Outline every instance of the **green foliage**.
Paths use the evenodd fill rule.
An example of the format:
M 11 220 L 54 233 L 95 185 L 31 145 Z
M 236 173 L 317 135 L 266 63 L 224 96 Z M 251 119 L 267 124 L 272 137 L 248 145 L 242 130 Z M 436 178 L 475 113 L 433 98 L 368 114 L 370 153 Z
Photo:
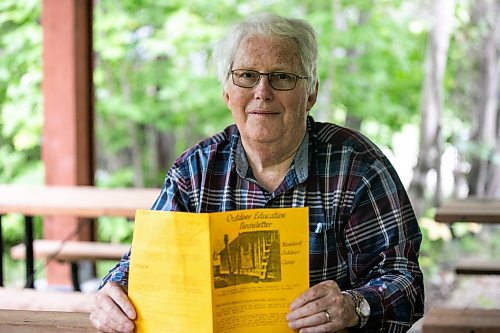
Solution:
M 7 214 L 2 216 L 2 226 L 4 246 L 6 247 L 7 251 L 10 247 L 20 243 L 24 241 L 25 229 L 25 219 L 23 215 L 17 214 Z M 42 234 L 42 221 L 40 217 L 34 217 L 34 238 L 41 238 Z
M 126 243 L 131 244 L 132 240 L 133 223 L 124 218 L 114 217 L 100 217 L 98 220 L 98 231 L 99 241 L 115 243 Z
M 3 239 L 6 246 L 8 248 L 19 243 L 23 241 L 24 235 L 24 220 L 22 216 L 18 214 L 10 214 L 2 216 L 2 223 Z
M 416 122 L 422 77 L 422 64 L 425 46 L 424 34 L 410 31 L 412 17 L 408 10 L 392 2 L 363 2 L 362 7 L 347 1 L 344 7 L 346 26 L 333 31 L 335 37 L 331 38 L 331 11 L 325 11 L 320 19 L 324 26 L 319 29 L 321 47 L 320 52 L 321 79 L 325 80 L 330 73 L 323 71 L 331 66 L 335 67 L 333 95 L 334 107 L 345 108 L 348 114 L 355 116 L 365 122 L 374 121 L 382 131 L 385 126 L 389 131 L 389 135 L 370 133 L 372 138 L 379 143 L 390 146 L 392 133 L 401 129 L 404 124 Z M 348 15 L 354 11 L 355 15 Z
M 40 159 L 40 143 L 42 123 L 41 101 L 41 46 L 42 32 L 38 21 L 40 13 L 40 1 L 36 0 L 19 1 L 11 0 L 0 1 L 0 183 L 27 183 L 31 184 L 42 183 L 43 169 Z M 23 242 L 24 232 L 24 220 L 22 216 L 15 214 L 2 216 L 2 228 L 6 252 L 11 246 Z M 36 237 L 40 237 L 41 227 L 40 219 L 35 219 Z
M 140 159 L 146 162 L 155 147 L 147 147 L 145 130 L 152 131 L 173 133 L 176 140 L 174 155 L 177 155 L 198 140 L 211 134 L 203 124 L 230 123 L 229 114 L 225 109 L 221 96 L 220 87 L 215 78 L 213 70 L 208 66 L 212 43 L 219 34 L 220 27 L 214 26 L 209 18 L 196 10 L 197 6 L 188 8 L 168 2 L 160 2 L 153 6 L 154 10 L 137 9 L 137 2 L 99 2 L 95 9 L 95 48 L 98 55 L 95 72 L 97 125 L 97 133 L 103 156 L 118 155 L 130 149 L 131 128 L 133 128 L 137 142 L 142 147 Z M 155 177 L 145 181 L 156 186 L 161 182 L 166 169 L 172 161 L 169 161 Z M 143 163 L 144 174 L 150 174 L 149 166 Z M 110 127 L 115 130 L 110 134 Z M 223 126 L 217 126 L 218 131 Z
M 25 264 L 21 261 L 13 260 L 8 253 L 4 252 L 3 254 L 4 270 L 4 286 L 11 286 L 13 285 L 21 287 L 23 286 L 22 281 L 23 277 L 25 277 L 26 273 Z
M 422 269 L 426 274 L 424 275 L 430 276 L 434 275 L 438 266 L 437 265 L 436 259 L 443 260 L 442 256 L 440 256 L 443 250 L 444 244 L 445 246 L 445 241 L 441 240 L 433 241 L 430 240 L 426 229 L 422 229 L 423 239 L 421 246 L 419 262 Z
M 500 228 L 497 226 L 483 226 L 471 223 L 455 223 L 450 227 L 441 223 L 435 223 L 431 224 L 425 223 L 421 219 L 420 224 L 423 237 L 420 252 L 420 257 L 419 261 L 425 277 L 430 281 L 441 274 L 443 270 L 449 271 L 453 271 L 456 264 L 461 258 L 482 259 L 496 259 L 500 258 Z M 450 228 L 454 237 L 440 237 L 436 238 L 434 227 L 445 228 Z
M 32 0 L 20 2 L 13 0 L 5 0 L 0 3 L 0 162 L 0 182 L 17 182 L 29 180 L 39 182 L 41 178 L 40 159 L 40 142 L 42 122 L 40 85 L 41 81 L 41 28 L 38 22 L 40 11 L 40 1 Z M 26 178 L 24 174 L 32 175 Z
M 99 150 L 104 159 L 119 159 L 122 169 L 130 166 L 133 158 L 148 161 L 155 148 L 147 140 L 145 131 L 172 134 L 174 150 L 168 162 L 163 164 L 156 175 L 151 175 L 151 165 L 144 161 L 141 167 L 147 184 L 158 186 L 174 157 L 199 140 L 221 130 L 233 121 L 221 97 L 221 86 L 216 80 L 211 58 L 211 48 L 228 26 L 252 12 L 270 11 L 285 15 L 305 18 L 317 29 L 320 46 L 319 72 L 321 82 L 333 79 L 332 91 L 322 91 L 332 95 L 333 105 L 317 105 L 330 114 L 329 120 L 340 120 L 339 113 L 353 115 L 371 124 L 375 141 L 390 146 L 392 134 L 410 121 L 416 122 L 422 69 L 424 34 L 410 32 L 411 12 L 404 8 L 401 1 L 377 2 L 368 1 L 342 2 L 342 15 L 347 18 L 346 30 L 336 30 L 332 22 L 334 11 L 331 1 L 254 1 L 251 6 L 239 1 L 191 1 L 189 8 L 179 1 L 129 1 L 98 1 L 95 7 L 94 41 L 97 58 L 94 75 L 96 93 L 97 133 Z M 141 147 L 140 156 L 130 156 L 132 139 Z M 367 17 L 360 25 L 358 17 Z M 327 70 L 333 66 L 334 73 Z M 123 184 L 130 184 L 131 178 Z
M 94 47 L 96 54 L 94 77 L 96 100 L 96 131 L 100 164 L 97 168 L 106 170 L 109 164 L 115 165 L 112 174 L 132 165 L 134 159 L 141 159 L 145 185 L 158 186 L 174 157 L 197 141 L 220 130 L 233 121 L 221 97 L 221 87 L 216 80 L 210 53 L 214 44 L 229 25 L 252 12 L 268 11 L 305 18 L 317 28 L 320 45 L 319 71 L 321 80 L 334 79 L 331 92 L 333 104 L 319 106 L 331 114 L 330 120 L 343 119 L 339 114 L 349 114 L 378 125 L 376 141 L 390 146 L 392 132 L 399 130 L 404 123 L 415 120 L 421 74 L 423 34 L 417 35 L 409 31 L 409 14 L 398 1 L 374 3 L 370 1 L 341 2 L 343 13 L 334 13 L 331 1 L 256 1 L 250 6 L 240 1 L 191 1 L 189 8 L 182 1 L 97 1 L 94 8 Z M 39 24 L 40 4 L 38 0 L 24 1 L 22 6 L 13 0 L 2 1 L 0 20 L 0 49 L 2 53 L 0 68 L 0 148 L 0 182 L 27 181 L 41 182 L 43 171 L 39 162 L 42 113 L 40 86 L 41 78 L 41 28 Z M 151 175 L 149 161 L 156 148 L 146 140 L 146 131 L 171 134 L 175 139 L 170 159 L 156 173 Z M 342 14 L 348 19 L 346 29 L 341 31 L 335 29 L 332 23 L 333 14 Z M 141 147 L 140 155 L 130 155 L 132 139 Z M 123 186 L 133 184 L 133 178 L 117 178 L 124 180 Z M 360 25 L 359 16 L 367 18 Z M 327 71 L 330 66 L 334 67 L 334 73 Z

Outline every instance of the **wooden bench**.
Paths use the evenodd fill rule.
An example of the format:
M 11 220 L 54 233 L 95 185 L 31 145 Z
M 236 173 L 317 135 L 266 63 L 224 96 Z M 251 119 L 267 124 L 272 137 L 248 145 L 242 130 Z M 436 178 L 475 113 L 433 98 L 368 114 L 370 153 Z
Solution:
M 488 309 L 467 309 L 432 307 L 424 316 L 422 328 L 422 333 L 496 333 L 500 332 L 500 309 L 496 309 L 492 310 Z
M 450 224 L 456 222 L 473 222 L 487 224 L 500 224 L 500 200 L 497 198 L 480 198 L 470 197 L 466 199 L 453 199 L 445 202 L 443 206 L 437 209 L 434 219 L 438 222 L 446 223 Z
M 131 245 L 123 244 L 117 244 L 100 242 L 80 241 L 72 241 L 50 240 L 40 239 L 33 242 L 33 249 L 34 257 L 38 259 L 51 260 L 56 260 L 71 263 L 72 271 L 73 288 L 76 292 L 80 290 L 78 275 L 78 261 L 89 260 L 89 261 L 108 260 L 119 260 Z M 12 247 L 10 253 L 12 258 L 18 260 L 25 259 L 26 255 L 26 249 L 25 244 L 19 244 Z
M 89 260 L 93 261 L 102 260 L 119 260 L 131 245 L 99 242 L 81 241 L 72 241 L 50 240 L 40 239 L 33 242 L 34 255 L 36 259 L 52 259 L 69 262 L 84 260 Z M 25 251 L 26 249 L 24 244 L 19 244 L 12 247 L 10 252 L 13 259 L 25 259 Z
M 436 222 L 451 224 L 457 222 L 468 222 L 481 223 L 487 225 L 500 224 L 500 200 L 497 198 L 484 198 L 470 197 L 466 199 L 453 199 L 446 202 L 442 207 L 438 208 L 435 214 L 435 218 Z M 459 260 L 455 268 L 456 274 L 475 274 L 479 275 L 492 274 L 500 274 L 500 262 L 493 260 L 479 260 L 466 258 Z
M 13 288 L 6 288 L 0 287 L 0 309 L 23 310 L 46 311 L 84 312 L 89 313 L 96 293 L 85 293 L 70 291 L 35 290 L 30 288 L 21 289 Z
M 468 259 L 460 259 L 455 267 L 456 274 L 461 274 L 484 275 L 491 275 L 500 274 L 500 261 L 491 259 L 492 260 L 484 259 L 472 259 L 466 258 Z
M 76 312 L 48 311 L 11 310 L 0 309 L 0 332 L 21 333 L 66 333 L 77 332 L 82 333 L 87 332 L 98 333 L 98 330 L 92 327 L 88 313 Z

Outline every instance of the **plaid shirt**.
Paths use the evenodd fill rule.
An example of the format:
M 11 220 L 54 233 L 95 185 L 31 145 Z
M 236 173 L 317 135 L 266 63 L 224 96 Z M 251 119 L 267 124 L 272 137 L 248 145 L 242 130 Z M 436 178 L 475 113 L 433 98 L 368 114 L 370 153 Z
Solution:
M 259 208 L 284 207 L 309 207 L 310 271 L 310 285 L 326 280 L 335 280 L 342 290 L 355 289 L 361 293 L 370 304 L 371 314 L 368 323 L 360 332 L 404 332 L 423 315 L 424 294 L 422 273 L 417 262 L 421 238 L 417 221 L 407 195 L 393 167 L 382 152 L 369 140 L 355 131 L 332 124 L 315 122 L 309 115 L 307 122 L 307 133 L 283 181 L 274 192 L 270 193 L 263 189 L 253 175 L 246 158 L 240 139 L 240 135 L 235 125 L 230 126 L 223 131 L 191 148 L 178 158 L 167 174 L 163 188 L 152 209 L 172 211 L 213 212 Z M 111 281 L 127 285 L 130 251 L 105 278 L 101 285 Z

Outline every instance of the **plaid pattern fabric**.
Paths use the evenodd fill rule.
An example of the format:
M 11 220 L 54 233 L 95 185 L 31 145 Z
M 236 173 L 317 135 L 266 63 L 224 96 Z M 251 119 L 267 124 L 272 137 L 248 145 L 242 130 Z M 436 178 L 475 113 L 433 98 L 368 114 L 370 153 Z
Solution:
M 371 315 L 367 325 L 359 332 L 404 332 L 423 315 L 424 294 L 422 273 L 418 264 L 418 257 L 421 235 L 415 216 L 407 195 L 393 167 L 382 152 L 369 140 L 355 131 L 332 124 L 315 122 L 309 115 L 307 122 L 307 133 L 284 180 L 274 192 L 270 193 L 263 189 L 254 177 L 246 159 L 238 130 L 234 125 L 191 148 L 178 158 L 167 174 L 163 188 L 152 209 L 158 210 L 200 212 L 214 212 L 244 209 L 282 207 L 309 207 L 310 217 L 310 285 L 326 280 L 335 280 L 342 290 L 355 289 L 363 294 L 371 305 Z M 128 252 L 102 282 L 113 281 L 126 285 L 130 252 Z

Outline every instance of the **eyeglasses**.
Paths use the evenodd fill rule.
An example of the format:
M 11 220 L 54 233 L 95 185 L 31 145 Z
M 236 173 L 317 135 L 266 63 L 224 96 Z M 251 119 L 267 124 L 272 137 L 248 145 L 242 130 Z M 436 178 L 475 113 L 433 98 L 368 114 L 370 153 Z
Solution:
M 232 76 L 233 83 L 237 86 L 244 88 L 254 88 L 260 81 L 262 75 L 267 76 L 269 83 L 273 89 L 281 91 L 285 91 L 294 89 L 296 85 L 298 79 L 307 79 L 307 76 L 302 76 L 290 73 L 282 72 L 275 72 L 263 73 L 256 71 L 244 69 L 238 69 L 230 71 L 230 73 Z

